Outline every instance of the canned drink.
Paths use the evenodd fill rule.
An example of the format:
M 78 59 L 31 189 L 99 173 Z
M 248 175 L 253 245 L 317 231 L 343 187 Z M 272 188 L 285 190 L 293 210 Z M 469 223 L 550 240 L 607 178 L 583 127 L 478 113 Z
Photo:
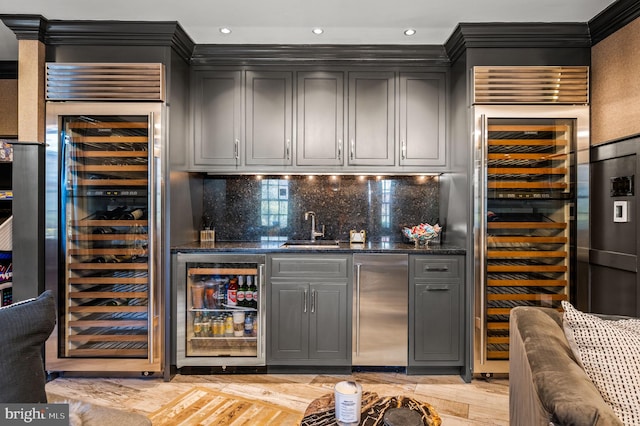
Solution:
M 362 387 L 359 383 L 352 381 L 343 381 L 336 384 L 334 389 L 335 403 L 335 416 L 339 426 L 356 425 L 360 424 L 361 410 Z

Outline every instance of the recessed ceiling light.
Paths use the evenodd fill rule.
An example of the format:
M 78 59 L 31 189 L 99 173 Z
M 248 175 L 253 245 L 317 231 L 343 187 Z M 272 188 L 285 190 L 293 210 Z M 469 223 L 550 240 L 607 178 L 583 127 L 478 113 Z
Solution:
M 319 35 L 323 33 L 325 31 L 321 28 L 316 28 L 312 29 L 312 32 L 317 35 Z
M 230 34 L 232 32 L 231 29 L 230 29 L 226 27 L 223 27 L 218 30 L 223 34 Z
M 415 29 L 410 28 L 405 30 L 404 31 L 404 35 L 408 36 L 412 36 L 415 35 L 416 31 Z

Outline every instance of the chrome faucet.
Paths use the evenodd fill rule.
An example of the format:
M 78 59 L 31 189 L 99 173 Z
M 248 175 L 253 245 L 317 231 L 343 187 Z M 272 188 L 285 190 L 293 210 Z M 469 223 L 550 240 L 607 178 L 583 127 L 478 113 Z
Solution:
M 318 237 L 324 237 L 325 227 L 326 226 L 322 225 L 322 231 L 320 232 L 316 231 L 315 214 L 315 212 L 311 211 L 307 211 L 304 215 L 305 220 L 309 220 L 309 216 L 311 216 L 311 227 L 310 240 L 315 240 L 317 236 Z

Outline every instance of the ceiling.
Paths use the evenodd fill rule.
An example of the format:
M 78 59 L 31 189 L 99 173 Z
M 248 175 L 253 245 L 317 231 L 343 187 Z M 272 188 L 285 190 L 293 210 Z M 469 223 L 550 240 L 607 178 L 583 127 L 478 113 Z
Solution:
M 41 15 L 50 20 L 116 20 L 139 21 L 178 21 L 196 44 L 414 44 L 443 45 L 458 23 L 489 22 L 587 22 L 615 0 L 351 0 L 113 0 L 104 1 L 72 0 L 18 0 L 5 3 L 0 9 L 0 14 L 32 14 Z M 17 60 L 17 42 L 13 32 L 0 23 L 0 60 Z M 416 29 L 416 35 L 409 37 L 402 33 L 407 28 Z M 324 34 L 316 35 L 311 32 L 314 27 L 324 28 Z M 226 26 L 233 31 L 225 35 L 218 30 Z

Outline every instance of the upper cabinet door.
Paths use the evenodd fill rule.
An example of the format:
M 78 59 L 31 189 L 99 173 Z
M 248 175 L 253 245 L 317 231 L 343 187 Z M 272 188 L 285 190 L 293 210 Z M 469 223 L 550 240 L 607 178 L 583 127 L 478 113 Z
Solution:
M 262 71 L 264 72 L 246 71 L 246 165 L 292 165 L 292 72 L 286 72 Z
M 204 72 L 196 72 L 193 96 L 194 102 L 194 143 L 193 162 L 194 166 L 227 165 L 238 166 L 240 157 L 241 121 L 241 71 L 208 71 Z
M 400 166 L 446 166 L 446 78 L 444 73 L 400 73 Z
M 395 162 L 395 86 L 394 71 L 387 72 L 350 72 L 349 77 L 348 160 L 348 165 L 372 165 L 393 166 Z
M 340 166 L 344 164 L 344 131 L 343 127 L 344 105 L 344 80 L 342 72 L 297 72 L 297 132 L 296 161 L 298 165 L 325 165 Z

